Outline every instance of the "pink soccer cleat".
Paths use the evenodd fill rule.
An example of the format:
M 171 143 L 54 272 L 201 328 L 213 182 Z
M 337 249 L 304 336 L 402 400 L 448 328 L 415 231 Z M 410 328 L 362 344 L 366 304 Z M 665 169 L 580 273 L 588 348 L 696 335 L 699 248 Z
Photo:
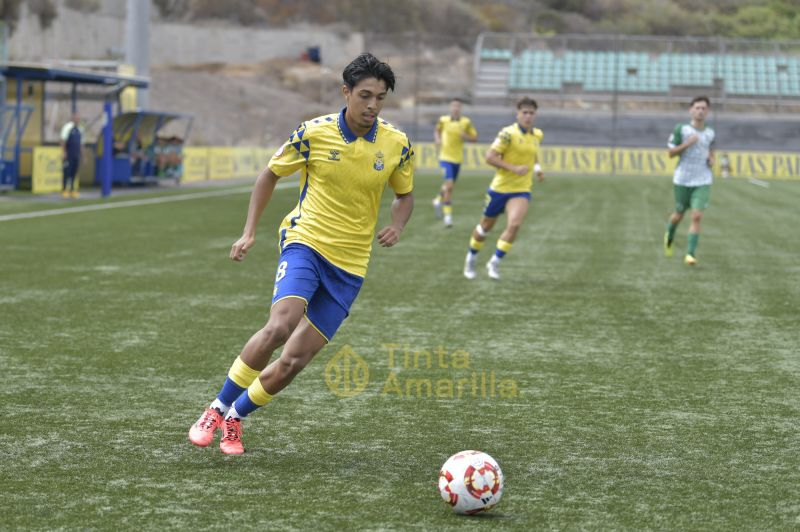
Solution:
M 191 443 L 200 447 L 207 447 L 213 440 L 215 431 L 223 424 L 223 416 L 216 410 L 208 407 L 193 426 L 190 429 L 188 438 Z
M 235 418 L 229 418 L 224 420 L 222 429 L 223 431 L 223 436 L 220 442 L 220 449 L 223 454 L 234 455 L 239 455 L 245 452 L 241 439 L 242 432 L 241 425 L 241 421 Z

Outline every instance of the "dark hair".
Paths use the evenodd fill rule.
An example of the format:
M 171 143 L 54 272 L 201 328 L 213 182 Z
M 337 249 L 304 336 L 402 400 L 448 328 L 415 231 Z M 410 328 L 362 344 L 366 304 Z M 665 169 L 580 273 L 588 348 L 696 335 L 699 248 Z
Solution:
M 390 66 L 369 53 L 362 53 L 351 62 L 344 70 L 342 75 L 344 84 L 352 90 L 354 86 L 364 79 L 369 78 L 374 78 L 384 81 L 388 90 L 394 91 L 395 81 L 395 76 Z
M 518 110 L 523 107 L 532 107 L 538 110 L 538 106 L 537 102 L 533 99 L 527 96 L 525 96 L 518 100 L 516 106 Z
M 709 107 L 711 106 L 710 99 L 706 96 L 702 96 L 695 97 L 691 102 L 690 105 L 691 108 L 695 103 L 702 101 L 704 101 L 707 105 Z

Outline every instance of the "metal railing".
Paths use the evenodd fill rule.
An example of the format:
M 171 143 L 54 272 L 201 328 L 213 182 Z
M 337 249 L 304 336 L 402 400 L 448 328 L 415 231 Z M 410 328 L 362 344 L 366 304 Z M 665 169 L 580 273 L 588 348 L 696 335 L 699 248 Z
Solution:
M 499 33 L 483 33 L 477 38 L 474 56 L 474 73 L 476 81 L 476 95 L 480 94 L 481 73 L 483 65 L 508 61 L 512 68 L 506 90 L 511 98 L 515 93 L 536 91 L 537 96 L 568 108 L 577 106 L 582 108 L 621 104 L 640 109 L 644 105 L 670 109 L 675 102 L 682 102 L 689 96 L 703 93 L 713 98 L 722 109 L 751 110 L 761 112 L 785 112 L 784 105 L 800 108 L 800 41 L 774 41 L 743 39 L 601 35 L 563 35 L 542 37 L 529 34 Z M 546 72 L 547 78 L 552 84 L 543 84 L 541 77 L 529 85 L 512 83 L 515 67 L 542 58 L 554 58 L 555 68 Z M 592 85 L 566 69 L 575 53 L 591 55 L 587 69 L 605 69 L 603 83 Z M 618 102 L 622 95 L 626 101 Z

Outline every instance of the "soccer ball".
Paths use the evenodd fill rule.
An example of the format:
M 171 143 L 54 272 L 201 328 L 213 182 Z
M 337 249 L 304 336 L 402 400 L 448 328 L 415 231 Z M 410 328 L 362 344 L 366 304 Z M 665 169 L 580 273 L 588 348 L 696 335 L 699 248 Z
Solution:
M 450 505 L 457 514 L 473 514 L 484 511 L 488 511 L 498 503 L 503 493 L 504 479 L 503 474 L 498 464 L 492 457 L 485 453 L 473 450 L 467 450 L 453 455 L 445 462 L 440 471 L 438 485 L 439 492 L 446 503 Z

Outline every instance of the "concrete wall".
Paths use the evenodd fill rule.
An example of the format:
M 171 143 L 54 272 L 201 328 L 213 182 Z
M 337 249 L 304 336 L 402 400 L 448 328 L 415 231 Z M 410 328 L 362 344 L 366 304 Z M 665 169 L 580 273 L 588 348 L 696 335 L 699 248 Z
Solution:
M 278 57 L 297 57 L 310 46 L 321 46 L 323 64 L 336 67 L 344 65 L 365 48 L 363 35 L 356 33 L 343 33 L 322 28 L 304 27 L 293 29 L 259 29 L 214 25 L 209 23 L 195 24 L 166 23 L 153 20 L 150 27 L 151 66 L 168 65 L 183 65 L 212 62 L 251 63 Z M 111 15 L 83 13 L 69 9 L 62 2 L 59 6 L 59 16 L 46 31 L 41 28 L 37 17 L 30 15 L 23 4 L 22 17 L 8 43 L 8 56 L 10 61 L 43 61 L 55 59 L 104 59 L 120 57 L 124 40 L 125 20 Z
M 299 57 L 309 46 L 321 46 L 323 64 L 335 66 L 345 64 L 363 50 L 364 40 L 362 34 L 348 34 L 343 37 L 333 32 L 320 29 L 283 29 L 265 30 L 211 26 L 195 26 L 171 23 L 158 23 L 151 26 L 151 64 L 174 64 L 181 65 L 206 62 L 254 63 L 277 57 Z
M 113 50 L 121 50 L 124 34 L 124 19 L 107 16 L 87 14 L 68 9 L 61 4 L 58 17 L 47 30 L 42 30 L 37 17 L 28 13 L 27 4 L 23 2 L 20 19 L 14 32 L 8 40 L 8 61 L 44 61 L 50 59 L 108 59 Z

